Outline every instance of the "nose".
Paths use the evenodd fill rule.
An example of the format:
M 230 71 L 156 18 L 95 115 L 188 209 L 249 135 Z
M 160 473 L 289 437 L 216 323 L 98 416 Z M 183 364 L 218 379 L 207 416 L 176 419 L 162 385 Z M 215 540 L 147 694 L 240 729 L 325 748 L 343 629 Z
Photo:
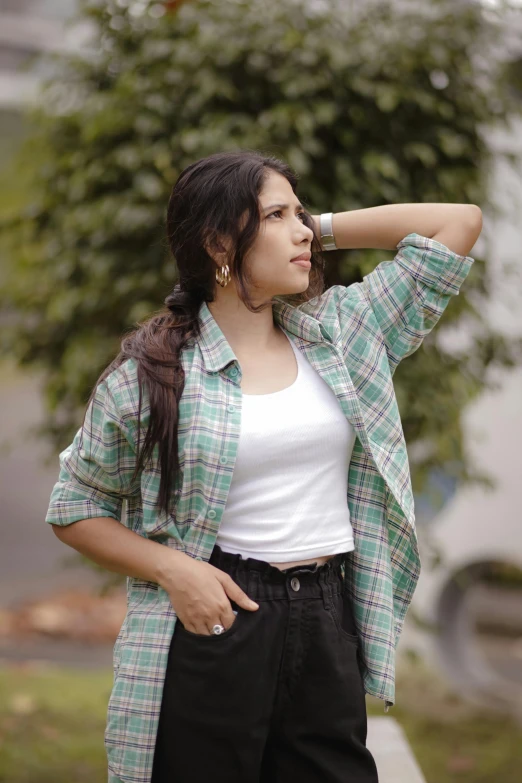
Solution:
M 304 234 L 304 237 L 309 241 L 311 242 L 313 238 L 313 230 L 306 225 L 301 221 L 301 219 L 296 216 L 297 221 L 298 220 L 301 230 Z

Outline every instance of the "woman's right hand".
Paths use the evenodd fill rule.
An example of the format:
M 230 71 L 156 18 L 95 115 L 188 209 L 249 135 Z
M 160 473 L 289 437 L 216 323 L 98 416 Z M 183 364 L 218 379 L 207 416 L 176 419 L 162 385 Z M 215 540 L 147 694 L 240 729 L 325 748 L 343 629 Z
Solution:
M 248 610 L 254 611 L 259 608 L 227 573 L 203 561 L 197 561 L 184 553 L 176 552 L 183 557 L 176 557 L 171 572 L 164 578 L 161 585 L 166 591 L 178 617 L 187 631 L 201 635 L 211 635 L 213 626 L 219 623 L 227 630 L 233 623 L 236 618 L 229 599 Z

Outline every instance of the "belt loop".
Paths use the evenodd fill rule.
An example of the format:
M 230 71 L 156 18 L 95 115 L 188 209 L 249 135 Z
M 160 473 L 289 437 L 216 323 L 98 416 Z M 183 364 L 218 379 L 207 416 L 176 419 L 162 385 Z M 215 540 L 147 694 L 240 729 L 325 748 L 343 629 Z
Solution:
M 347 594 L 347 558 L 349 554 L 345 553 L 341 563 L 341 575 L 342 581 L 341 590 L 343 594 Z
M 255 569 L 249 569 L 245 571 L 245 590 L 244 590 L 251 600 L 257 601 L 260 594 L 260 589 L 261 575 L 259 571 Z
M 320 572 L 319 579 L 319 583 L 321 588 L 323 604 L 325 610 L 329 610 L 331 607 L 331 588 L 330 584 L 327 579 L 328 570 L 324 569 Z

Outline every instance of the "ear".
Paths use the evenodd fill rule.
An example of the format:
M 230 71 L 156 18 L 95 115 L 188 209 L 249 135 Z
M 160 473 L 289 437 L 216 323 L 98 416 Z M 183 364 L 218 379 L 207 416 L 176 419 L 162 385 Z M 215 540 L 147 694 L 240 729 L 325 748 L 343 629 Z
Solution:
M 230 240 L 218 234 L 212 234 L 207 236 L 204 245 L 206 252 L 220 265 L 228 261 L 230 249 Z

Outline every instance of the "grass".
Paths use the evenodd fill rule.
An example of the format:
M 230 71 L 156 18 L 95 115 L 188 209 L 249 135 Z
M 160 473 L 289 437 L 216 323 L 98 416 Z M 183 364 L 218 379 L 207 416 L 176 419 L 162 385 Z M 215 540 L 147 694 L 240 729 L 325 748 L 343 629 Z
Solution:
M 0 783 L 105 783 L 107 778 L 105 749 L 103 743 L 107 704 L 112 686 L 112 669 L 96 671 L 49 667 L 0 666 Z M 397 704 L 388 714 L 396 719 L 402 727 L 428 783 L 518 783 L 522 766 L 522 727 L 510 718 L 497 716 L 464 704 L 418 662 L 408 660 L 397 672 Z M 383 702 L 368 696 L 368 715 L 384 716 Z
M 103 742 L 107 705 L 112 685 L 112 670 L 93 671 L 37 667 L 33 670 L 13 667 L 1 667 L 0 673 L 0 783 L 106 783 L 107 777 L 105 749 Z

